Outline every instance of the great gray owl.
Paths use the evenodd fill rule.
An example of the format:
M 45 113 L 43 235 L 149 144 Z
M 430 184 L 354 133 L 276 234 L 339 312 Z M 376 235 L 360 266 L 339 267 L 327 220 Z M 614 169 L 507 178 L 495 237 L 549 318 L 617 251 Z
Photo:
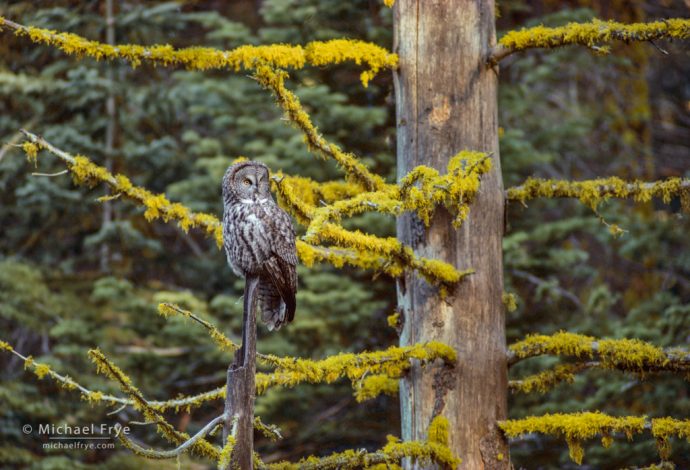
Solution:
M 269 171 L 266 165 L 251 161 L 244 161 L 230 166 L 223 177 L 222 190 L 224 205 L 223 226 L 224 246 L 229 264 L 234 273 L 245 278 L 249 275 L 259 276 L 258 294 L 263 320 L 270 330 L 278 329 L 283 323 L 293 321 L 296 305 L 295 297 L 297 286 L 295 232 L 290 217 L 274 201 L 270 193 Z

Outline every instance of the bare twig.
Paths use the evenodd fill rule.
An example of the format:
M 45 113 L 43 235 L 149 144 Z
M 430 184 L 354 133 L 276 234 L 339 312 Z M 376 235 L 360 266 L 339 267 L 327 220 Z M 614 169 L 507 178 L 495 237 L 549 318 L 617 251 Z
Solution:
M 222 425 L 225 415 L 220 415 L 207 424 L 193 436 L 174 449 L 170 450 L 157 450 L 143 447 L 126 437 L 123 431 L 117 435 L 123 445 L 137 454 L 152 459 L 170 459 L 178 456 L 189 450 L 198 442 L 214 430 L 217 426 Z M 117 428 L 121 431 L 121 427 L 118 423 Z
M 58 172 L 52 173 L 46 173 L 32 172 L 31 174 L 32 176 L 51 177 L 55 177 L 67 174 L 69 170 L 63 170 Z

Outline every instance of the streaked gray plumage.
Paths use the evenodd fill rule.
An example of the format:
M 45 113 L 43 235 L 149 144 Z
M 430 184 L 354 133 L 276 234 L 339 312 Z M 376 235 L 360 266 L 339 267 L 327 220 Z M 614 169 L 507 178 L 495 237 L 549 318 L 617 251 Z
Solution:
M 270 193 L 269 171 L 266 165 L 251 161 L 245 161 L 230 166 L 223 177 L 222 188 L 224 207 L 223 224 L 224 246 L 230 267 L 238 276 L 259 275 L 258 295 L 263 320 L 271 330 L 280 328 L 282 324 L 293 320 L 296 307 L 295 297 L 297 286 L 295 232 L 290 217 L 274 201 Z

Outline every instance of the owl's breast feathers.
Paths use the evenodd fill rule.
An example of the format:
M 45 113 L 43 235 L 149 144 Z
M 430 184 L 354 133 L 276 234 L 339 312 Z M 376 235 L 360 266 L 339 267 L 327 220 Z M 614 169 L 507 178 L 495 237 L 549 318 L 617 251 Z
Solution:
M 225 209 L 224 217 L 224 244 L 229 264 L 235 273 L 242 276 L 259 275 L 261 279 L 260 298 L 262 305 L 262 316 L 270 329 L 279 328 L 282 323 L 291 321 L 294 317 L 296 306 L 295 296 L 297 288 L 295 232 L 290 217 L 270 199 L 244 200 Z

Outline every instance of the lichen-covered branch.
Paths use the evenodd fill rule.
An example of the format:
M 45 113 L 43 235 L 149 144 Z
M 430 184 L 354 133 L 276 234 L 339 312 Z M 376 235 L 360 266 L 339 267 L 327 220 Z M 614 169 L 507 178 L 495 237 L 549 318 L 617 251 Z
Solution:
M 646 342 L 635 339 L 599 339 L 592 337 L 563 331 L 552 335 L 530 335 L 523 340 L 510 345 L 508 353 L 508 364 L 512 365 L 521 360 L 546 354 L 562 356 L 568 356 L 588 360 L 597 360 L 602 368 L 613 369 L 641 374 L 665 371 L 685 373 L 690 372 L 690 352 L 677 349 L 663 349 Z
M 398 394 L 399 390 L 399 379 L 391 378 L 384 374 L 377 374 L 364 377 L 358 382 L 353 383 L 355 389 L 354 394 L 357 402 L 361 402 L 376 398 L 380 395 L 388 395 L 393 396 Z
M 417 257 L 411 248 L 400 243 L 395 237 L 380 237 L 363 233 L 358 230 L 348 230 L 336 224 L 327 221 L 372 210 L 383 212 L 395 213 L 393 206 L 403 207 L 402 202 L 391 199 L 387 193 L 394 185 L 388 185 L 379 192 L 367 192 L 345 199 L 333 201 L 325 207 L 317 207 L 311 202 L 314 198 L 314 191 L 318 190 L 318 184 L 305 178 L 281 176 L 274 179 L 279 204 L 295 217 L 299 222 L 308 226 L 307 234 L 302 238 L 311 244 L 330 243 L 386 260 L 385 271 L 393 277 L 401 277 L 406 267 L 416 270 L 431 284 L 440 284 L 444 291 L 450 289 L 465 276 L 471 274 L 472 269 L 460 272 L 447 263 Z
M 105 168 L 95 164 L 82 155 L 74 156 L 55 147 L 44 139 L 26 130 L 21 131 L 30 140 L 22 146 L 30 161 L 36 159 L 39 150 L 44 149 L 55 155 L 66 163 L 75 183 L 92 187 L 100 182 L 107 184 L 115 196 L 123 196 L 146 208 L 144 216 L 150 221 L 160 218 L 167 222 L 176 221 L 185 232 L 192 228 L 198 228 L 214 238 L 218 247 L 222 247 L 222 227 L 218 218 L 210 214 L 192 212 L 184 205 L 169 201 L 164 194 L 155 194 L 143 188 L 134 186 L 126 176 L 112 174 Z M 414 263 L 404 264 L 408 258 L 389 259 L 381 254 L 360 245 L 361 250 L 335 244 L 327 247 L 313 245 L 302 240 L 297 240 L 297 254 L 304 265 L 311 266 L 317 262 L 327 262 L 336 267 L 347 265 L 383 272 L 393 277 L 401 276 L 405 268 L 417 269 L 428 279 L 448 285 L 459 281 L 466 273 L 458 272 L 451 266 L 440 261 L 417 258 L 409 258 Z
M 675 437 L 686 440 L 690 439 L 690 420 L 681 420 L 667 417 L 665 418 L 656 418 L 651 420 L 651 431 L 657 442 L 657 446 L 660 456 L 663 460 L 667 460 L 670 456 L 671 452 L 671 448 L 670 437 Z
M 599 52 L 608 52 L 601 45 L 615 41 L 622 41 L 628 43 L 634 41 L 653 41 L 659 39 L 688 39 L 690 35 L 690 19 L 676 18 L 644 23 L 625 24 L 612 21 L 604 21 L 595 19 L 588 23 L 570 23 L 561 27 L 552 27 L 538 26 L 507 33 L 500 39 L 488 58 L 489 64 L 496 64 L 502 59 L 518 51 L 535 48 L 553 48 L 571 45 L 580 45 L 595 49 Z
M 268 356 L 270 361 L 279 365 L 274 372 L 267 374 L 257 374 L 256 382 L 257 386 L 257 393 L 262 393 L 270 386 L 284 386 L 291 387 L 301 383 L 332 383 L 342 378 L 348 378 L 356 386 L 367 375 L 384 375 L 390 378 L 401 378 L 411 366 L 411 360 L 415 359 L 423 364 L 432 362 L 438 359 L 451 366 L 456 362 L 456 352 L 447 345 L 437 342 L 431 342 L 406 347 L 393 346 L 381 351 L 357 353 L 341 353 L 318 361 L 298 358 L 281 358 L 273 356 Z M 383 393 L 382 389 L 376 393 Z
M 31 356 L 25 356 L 14 349 L 9 343 L 0 340 L 0 351 L 7 351 L 23 361 L 25 369 L 32 370 L 40 381 L 47 376 L 52 378 L 62 389 L 70 391 L 77 390 L 79 391 L 83 399 L 93 403 L 104 402 L 120 405 L 129 405 L 132 401 L 123 398 L 105 394 L 99 391 L 93 391 L 76 382 L 70 377 L 66 375 L 62 375 L 54 371 L 48 364 L 36 362 Z
M 343 353 L 320 360 L 276 356 L 262 354 L 258 355 L 261 362 L 276 367 L 273 372 L 256 374 L 257 393 L 261 394 L 273 387 L 292 387 L 304 383 L 331 383 L 344 378 L 351 380 L 356 398 L 360 401 L 373 398 L 381 394 L 393 394 L 393 384 L 409 370 L 413 359 L 424 365 L 439 359 L 449 366 L 453 366 L 456 360 L 456 352 L 447 345 L 435 342 L 404 347 L 393 346 L 381 351 L 354 353 Z M 225 387 L 220 387 L 195 395 L 160 401 L 146 401 L 139 391 L 133 388 L 126 392 L 129 398 L 118 397 L 87 389 L 70 378 L 54 371 L 46 364 L 38 363 L 14 350 L 8 343 L 0 340 L 0 350 L 8 351 L 23 360 L 26 368 L 30 368 L 41 379 L 48 375 L 66 390 L 79 390 L 85 400 L 95 403 L 109 403 L 115 405 L 133 406 L 135 409 L 160 413 L 168 410 L 187 411 L 207 403 L 225 398 Z M 93 351 L 89 353 L 95 362 L 102 361 L 105 367 L 100 369 L 119 382 L 132 387 L 126 376 L 113 365 L 98 351 Z M 224 348 L 234 344 L 224 336 L 216 341 Z M 162 309 L 190 313 L 169 304 L 162 304 Z M 269 427 L 257 425 L 257 429 L 272 433 Z M 209 328 L 216 328 L 206 321 Z
M 406 458 L 423 466 L 435 463 L 443 468 L 455 469 L 461 463 L 461 459 L 453 455 L 449 447 L 449 424 L 447 419 L 439 415 L 433 419 L 429 426 L 427 441 L 420 441 L 402 442 L 392 436 L 388 436 L 388 442 L 382 449 L 370 453 L 363 450 L 349 450 L 324 457 L 308 457 L 296 463 L 286 462 L 280 462 L 267 465 L 261 463 L 256 467 L 263 470 L 351 470 L 365 468 L 372 468 L 377 465 L 382 465 L 382 468 L 397 469 L 402 460 Z
M 432 342 L 426 344 L 407 347 L 394 346 L 382 351 L 339 354 L 319 361 L 289 357 L 282 357 L 257 353 L 257 357 L 261 363 L 276 367 L 274 373 L 257 373 L 257 392 L 262 393 L 268 388 L 275 386 L 293 386 L 300 383 L 329 383 L 347 376 L 352 382 L 357 397 L 364 394 L 371 398 L 382 393 L 390 393 L 391 385 L 383 381 L 370 381 L 375 377 L 384 377 L 391 381 L 396 381 L 410 366 L 410 359 L 416 359 L 423 364 L 439 358 L 449 365 L 454 364 L 456 356 L 454 350 L 441 343 Z M 176 305 L 168 303 L 163 303 L 158 306 L 159 312 L 165 316 L 178 315 L 193 319 L 207 329 L 209 333 L 220 349 L 232 352 L 239 348 L 211 323 Z
M 412 358 L 424 363 L 440 359 L 451 366 L 456 360 L 455 351 L 439 342 L 409 347 L 392 347 L 384 351 L 355 354 L 341 354 L 318 361 L 304 359 L 269 357 L 267 362 L 279 364 L 279 368 L 272 374 L 257 374 L 257 391 L 261 393 L 271 386 L 293 386 L 303 382 L 316 383 L 331 383 L 343 377 L 348 377 L 359 390 L 358 400 L 364 392 L 367 400 L 381 393 L 390 393 L 391 377 L 399 377 L 409 369 Z M 148 401 L 125 374 L 98 350 L 88 352 L 99 371 L 118 383 L 129 399 L 110 396 L 88 390 L 67 377 L 56 373 L 46 364 L 37 363 L 15 351 L 8 343 L 0 341 L 0 350 L 9 351 L 25 361 L 25 366 L 33 369 L 39 378 L 51 376 L 67 389 L 79 389 L 83 396 L 91 401 L 130 405 L 141 412 L 148 422 L 156 423 L 159 432 L 179 447 L 169 451 L 162 451 L 145 448 L 125 438 L 121 440 L 123 444 L 137 454 L 151 458 L 172 458 L 189 449 L 218 461 L 222 456 L 222 451 L 202 438 L 216 425 L 211 422 L 193 437 L 178 431 L 164 419 L 160 413 L 167 409 L 190 408 L 211 400 L 222 399 L 225 391 L 224 387 L 195 396 L 166 401 Z M 296 464 L 284 462 L 277 464 L 266 465 L 260 462 L 257 468 L 285 469 L 300 469 L 361 468 L 362 462 L 370 465 L 395 463 L 406 457 L 425 462 L 431 461 L 454 468 L 459 462 L 451 453 L 447 444 L 447 422 L 441 417 L 435 420 L 429 430 L 430 440 L 426 442 L 403 442 L 393 439 L 380 451 L 373 453 L 358 451 L 347 451 L 322 458 L 310 457 Z M 280 432 L 273 426 L 268 426 L 255 419 L 255 428 L 273 438 L 280 438 Z M 386 378 L 389 380 L 366 380 L 373 377 Z
M 141 393 L 133 384 L 131 380 L 125 373 L 109 360 L 103 354 L 99 349 L 89 350 L 89 356 L 96 365 L 98 372 L 102 373 L 119 384 L 123 393 L 130 397 L 133 407 L 143 414 L 147 422 L 156 423 L 158 432 L 169 441 L 179 445 L 181 445 L 190 440 L 190 436 L 177 430 L 169 423 L 165 419 L 160 412 L 151 406 Z M 216 460 L 219 458 L 219 450 L 203 438 L 200 438 L 190 444 L 190 449 L 203 456 Z
M 629 441 L 635 435 L 644 432 L 646 417 L 614 417 L 598 412 L 585 412 L 583 413 L 563 414 L 559 413 L 540 416 L 533 416 L 521 419 L 503 421 L 499 423 L 499 427 L 507 437 L 512 438 L 526 434 L 535 433 L 549 435 L 565 439 L 569 448 L 570 459 L 581 465 L 584 454 L 581 442 L 601 435 L 603 446 L 607 448 L 612 444 L 614 434 L 619 433 L 625 434 Z
M 385 184 L 384 180 L 378 175 L 372 173 L 359 160 L 355 155 L 343 151 L 336 145 L 329 142 L 321 136 L 311 120 L 308 114 L 303 108 L 297 96 L 286 88 L 284 82 L 288 74 L 282 70 L 278 70 L 266 65 L 262 65 L 256 68 L 255 77 L 262 86 L 272 91 L 287 118 L 303 132 L 308 146 L 320 153 L 323 157 L 335 160 L 343 170 L 350 181 L 360 183 L 370 191 L 381 189 Z
M 551 369 L 543 371 L 537 374 L 531 375 L 519 380 L 513 380 L 509 381 L 509 388 L 512 393 L 529 393 L 536 391 L 543 394 L 547 392 L 557 385 L 564 382 L 573 384 L 576 374 L 589 368 L 600 366 L 599 363 L 595 361 L 584 362 L 571 364 L 560 364 Z
M 73 156 L 55 147 L 44 139 L 23 129 L 22 133 L 30 140 L 23 145 L 28 158 L 35 158 L 39 149 L 45 149 L 65 162 L 72 175 L 75 184 L 93 187 L 100 183 L 105 183 L 110 187 L 114 195 L 120 195 L 130 199 L 145 207 L 144 217 L 149 221 L 161 218 L 166 222 L 173 220 L 177 221 L 181 229 L 186 232 L 191 228 L 200 228 L 208 235 L 213 237 L 220 248 L 223 240 L 221 223 L 214 215 L 202 213 L 194 213 L 182 204 L 169 201 L 163 194 L 155 194 L 143 188 L 134 186 L 128 177 L 120 174 L 114 175 L 105 168 L 95 164 L 86 157 L 81 155 Z
M 416 257 L 412 249 L 402 244 L 395 237 L 384 238 L 342 228 L 338 223 L 345 217 L 351 217 L 365 212 L 374 211 L 398 216 L 404 212 L 415 212 L 422 221 L 428 225 L 438 205 L 442 205 L 455 215 L 454 225 L 459 226 L 469 213 L 469 206 L 480 187 L 481 176 L 491 169 L 491 161 L 488 155 L 478 152 L 461 151 L 449 161 L 447 174 L 441 175 L 432 168 L 421 166 L 415 168 L 396 185 L 384 184 L 377 190 L 356 193 L 353 189 L 354 184 L 366 186 L 361 180 L 338 188 L 341 192 L 350 192 L 350 197 L 332 201 L 324 206 L 317 206 L 315 201 L 322 201 L 316 193 L 320 190 L 319 184 L 304 178 L 277 176 L 274 180 L 279 203 L 299 221 L 308 226 L 304 241 L 314 244 L 326 242 L 349 248 L 361 253 L 371 253 L 387 260 L 389 273 L 394 276 L 400 276 L 405 268 L 413 268 L 433 284 L 441 284 L 442 294 L 473 271 L 458 272 L 455 268 L 446 263 Z
M 146 61 L 155 65 L 174 66 L 183 66 L 192 70 L 226 69 L 237 71 L 255 69 L 258 65 L 265 64 L 281 68 L 301 69 L 308 65 L 320 66 L 352 62 L 365 65 L 369 68 L 360 74 L 362 82 L 365 86 L 381 69 L 391 69 L 397 67 L 398 57 L 375 44 L 357 40 L 341 39 L 309 42 L 306 46 L 279 44 L 258 46 L 246 45 L 227 51 L 204 47 L 195 47 L 176 49 L 169 45 L 142 46 L 129 44 L 113 45 L 90 40 L 71 33 L 53 31 L 19 24 L 0 16 L 0 30 L 6 28 L 14 31 L 17 36 L 25 36 L 37 44 L 43 44 L 55 47 L 70 55 L 91 57 L 97 60 L 104 59 L 108 60 L 123 59 L 135 67 Z
M 151 459 L 171 459 L 179 456 L 186 452 L 194 445 L 213 431 L 217 426 L 221 425 L 224 418 L 223 414 L 215 418 L 207 424 L 192 437 L 178 446 L 177 448 L 169 450 L 157 450 L 143 447 L 131 440 L 123 433 L 118 433 L 118 438 L 122 444 L 136 454 Z
M 657 448 L 662 459 L 667 459 L 671 453 L 670 438 L 674 436 L 683 439 L 690 437 L 690 420 L 679 420 L 672 418 L 663 418 L 649 419 L 645 416 L 613 417 L 600 412 L 584 412 L 567 414 L 548 414 L 541 416 L 532 416 L 522 419 L 508 420 L 498 423 L 501 429 L 507 437 L 514 438 L 527 434 L 536 433 L 565 439 L 568 446 L 571 459 L 580 465 L 584 456 L 582 442 L 600 436 L 602 444 L 606 449 L 611 445 L 615 434 L 624 434 L 630 441 L 634 436 L 650 430 L 657 441 Z
M 518 201 L 522 203 L 535 198 L 575 198 L 592 210 L 596 210 L 599 204 L 612 198 L 631 199 L 637 202 L 647 202 L 655 198 L 661 199 L 667 205 L 674 197 L 679 197 L 683 208 L 686 212 L 690 212 L 690 179 L 674 178 L 653 182 L 632 181 L 628 182 L 616 177 L 582 181 L 550 180 L 535 178 L 528 178 L 522 185 L 507 189 L 506 198 L 511 201 Z
M 162 303 L 158 305 L 158 312 L 164 317 L 179 315 L 193 320 L 200 324 L 208 331 L 210 336 L 219 348 L 229 352 L 235 352 L 240 346 L 234 343 L 211 323 L 203 319 L 191 312 L 171 303 Z

